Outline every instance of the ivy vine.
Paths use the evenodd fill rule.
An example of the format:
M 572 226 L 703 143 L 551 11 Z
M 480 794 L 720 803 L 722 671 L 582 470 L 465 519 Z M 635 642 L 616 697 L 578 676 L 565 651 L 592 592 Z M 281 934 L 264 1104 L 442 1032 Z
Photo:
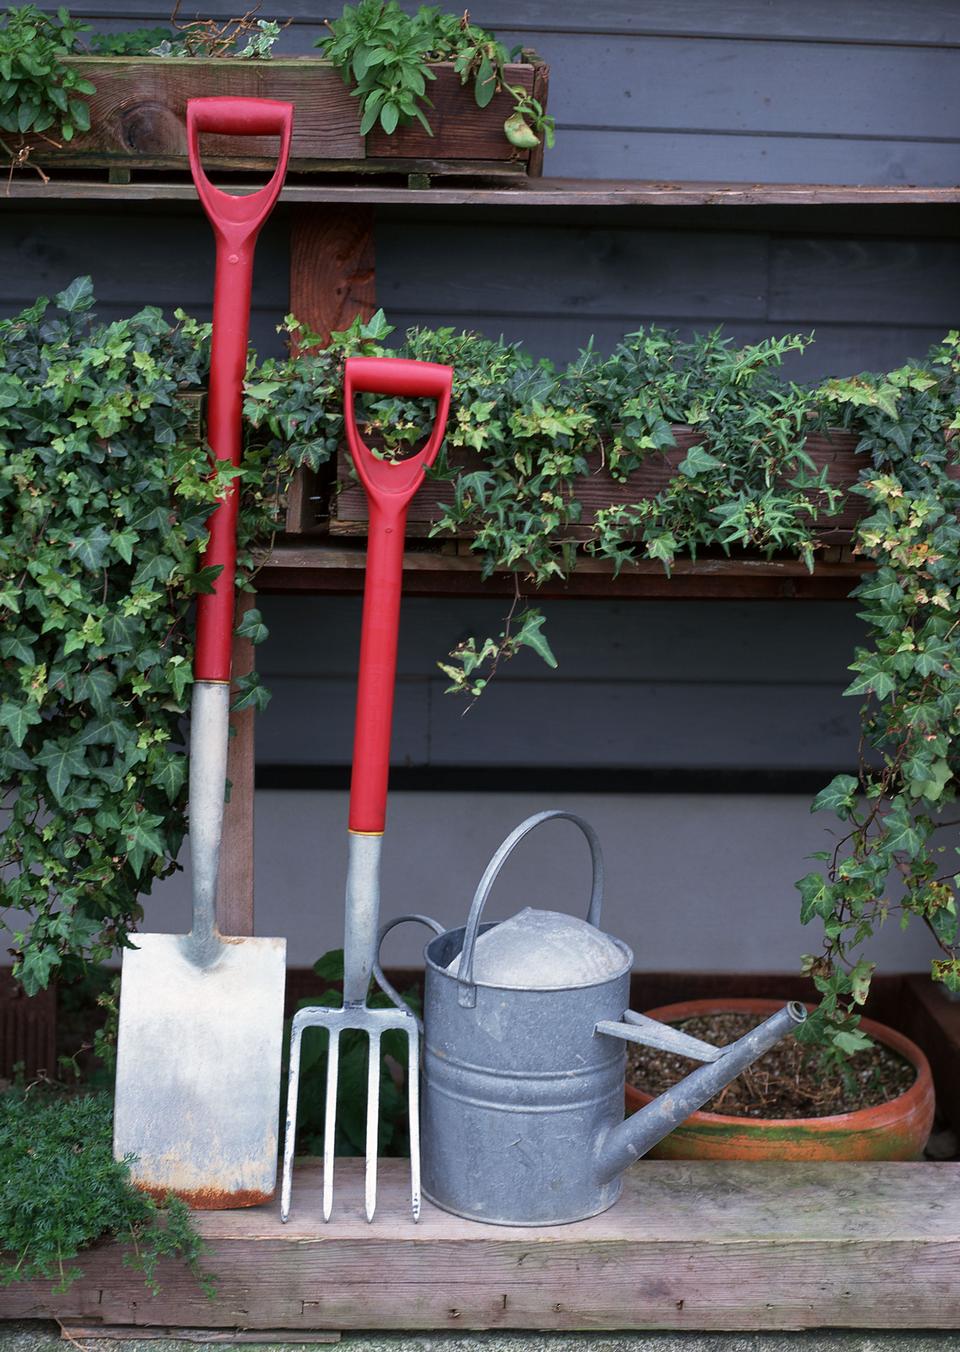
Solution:
M 239 584 L 247 587 L 280 524 L 291 472 L 332 463 L 342 440 L 342 365 L 346 354 L 395 352 L 454 365 L 454 395 L 445 450 L 431 474 L 444 489 L 434 535 L 470 533 L 484 573 L 512 571 L 518 592 L 500 635 L 469 638 L 441 663 L 453 690 L 477 697 L 498 665 L 526 645 L 554 664 L 541 613 L 529 599 L 540 582 L 570 573 L 584 549 L 622 569 L 646 557 L 664 564 L 707 548 L 793 554 L 812 566 L 821 547 L 819 528 L 840 507 L 840 495 L 804 450 L 809 431 L 836 426 L 858 430 L 864 466 L 858 490 L 867 503 L 855 546 L 871 568 L 859 590 L 871 643 L 855 654 L 849 695 L 865 697 L 860 771 L 835 778 L 813 805 L 839 814 L 848 832 L 800 883 L 803 921 L 824 923 L 824 949 L 804 962 L 824 998 L 806 1033 L 845 1053 L 863 1042 L 856 1025 L 873 970 L 859 950 L 891 912 L 926 923 L 941 949 L 932 974 L 960 989 L 954 846 L 946 836 L 957 768 L 957 639 L 960 557 L 957 447 L 960 339 L 953 333 L 927 358 L 884 376 L 864 376 L 811 388 L 780 380 L 781 360 L 810 342 L 798 335 L 737 347 L 717 332 L 688 342 L 655 327 L 630 334 L 606 357 L 589 347 L 565 369 L 532 358 L 520 346 L 447 329 L 411 331 L 396 347 L 382 312 L 333 337 L 325 349 L 291 317 L 284 329 L 298 355 L 249 366 L 244 405 L 250 433 L 243 469 Z M 186 387 L 203 385 L 209 330 L 182 315 L 171 325 L 154 309 L 105 326 L 93 318 L 91 283 L 83 278 L 58 296 L 0 324 L 0 782 L 5 786 L 0 900 L 24 916 L 13 946 L 17 974 L 31 991 L 105 957 L 137 927 L 143 894 L 173 869 L 185 828 L 184 719 L 191 680 L 190 604 L 213 576 L 199 564 L 208 512 L 233 472 L 221 465 L 213 476 Z M 674 455 L 675 471 L 659 495 L 624 506 L 602 506 L 587 527 L 577 480 L 598 464 L 620 480 L 661 452 Z M 433 411 L 417 402 L 363 396 L 361 413 L 368 437 L 390 457 L 420 442 Z M 253 676 L 238 691 L 239 703 L 262 707 L 268 695 Z M 243 630 L 257 640 L 267 631 L 254 611 Z M 678 452 L 677 424 L 695 429 Z

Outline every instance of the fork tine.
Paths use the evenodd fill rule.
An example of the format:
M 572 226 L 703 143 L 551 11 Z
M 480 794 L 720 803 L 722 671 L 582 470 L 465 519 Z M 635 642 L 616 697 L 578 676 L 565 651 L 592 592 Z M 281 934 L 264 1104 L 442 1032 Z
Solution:
M 334 1175 L 334 1155 L 336 1127 L 340 1028 L 332 1027 L 329 1032 L 324 1130 L 323 1173 L 323 1212 L 324 1222 L 329 1221 L 332 1211 Z
M 374 1028 L 370 1032 L 368 1058 L 368 1079 L 366 1135 L 365 1200 L 366 1221 L 372 1222 L 376 1208 L 379 1125 L 380 1065 L 380 1031 Z
M 288 1085 L 285 1119 L 281 1203 L 281 1222 L 286 1223 L 289 1214 L 292 1186 L 292 1169 L 295 1145 L 295 1137 L 298 1102 L 299 1075 L 302 1028 L 295 1018 L 293 1022 L 289 1054 Z
M 415 1222 L 419 1220 L 421 1204 L 420 1161 L 419 1081 L 419 1032 L 415 1022 L 411 1021 L 407 1029 L 408 1043 L 408 1112 L 411 1176 L 411 1201 L 413 1217 Z

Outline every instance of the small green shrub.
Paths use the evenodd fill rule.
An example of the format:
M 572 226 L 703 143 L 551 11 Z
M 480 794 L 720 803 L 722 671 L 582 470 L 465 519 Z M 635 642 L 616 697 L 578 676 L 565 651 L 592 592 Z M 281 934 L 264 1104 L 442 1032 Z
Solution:
M 182 1257 L 208 1294 L 213 1294 L 212 1278 L 200 1269 L 203 1247 L 185 1204 L 169 1196 L 162 1209 L 130 1183 L 128 1163 L 114 1160 L 112 1152 L 112 1097 L 103 1093 L 79 1095 L 36 1089 L 10 1090 L 0 1095 L 0 1285 L 32 1278 L 53 1279 L 56 1291 L 65 1291 L 83 1272 L 74 1262 L 82 1250 L 104 1237 L 114 1237 L 130 1249 L 124 1261 L 140 1270 L 150 1291 L 158 1291 L 157 1265 L 163 1257 Z

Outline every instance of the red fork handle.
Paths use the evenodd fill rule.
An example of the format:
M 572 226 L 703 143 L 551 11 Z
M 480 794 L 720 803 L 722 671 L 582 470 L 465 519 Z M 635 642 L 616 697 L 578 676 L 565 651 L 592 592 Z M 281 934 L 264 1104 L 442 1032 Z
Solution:
M 287 168 L 292 130 L 293 104 L 262 99 L 215 97 L 188 100 L 187 109 L 188 156 L 195 187 L 215 233 L 216 245 L 211 363 L 207 407 L 207 437 L 214 460 L 240 465 L 242 385 L 246 367 L 254 251 L 258 234 L 278 198 Z M 203 564 L 222 567 L 212 592 L 198 597 L 195 678 L 207 681 L 230 681 L 235 575 L 238 496 L 235 484 L 224 494 L 209 521 L 210 537 Z M 267 186 L 248 196 L 233 196 L 213 187 L 200 164 L 199 137 L 201 131 L 225 135 L 280 135 L 281 145 L 276 169 Z
M 369 525 L 349 819 L 350 831 L 376 835 L 384 830 L 395 681 L 406 511 L 424 478 L 424 468 L 434 462 L 445 433 L 454 374 L 450 366 L 392 358 L 347 358 L 345 376 L 345 426 L 349 449 L 368 499 Z M 353 396 L 358 392 L 433 398 L 438 402 L 434 426 L 424 448 L 410 459 L 393 463 L 376 458 L 358 435 Z

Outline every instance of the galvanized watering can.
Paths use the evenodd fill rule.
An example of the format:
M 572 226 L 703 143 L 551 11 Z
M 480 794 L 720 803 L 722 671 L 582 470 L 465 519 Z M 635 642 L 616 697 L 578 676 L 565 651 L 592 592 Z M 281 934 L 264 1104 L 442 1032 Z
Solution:
M 440 1208 L 468 1218 L 512 1226 L 569 1223 L 606 1210 L 619 1198 L 622 1172 L 804 1019 L 804 1008 L 793 1002 L 729 1047 L 719 1048 L 628 1010 L 633 955 L 628 945 L 600 930 L 604 868 L 598 839 L 591 825 L 571 812 L 550 809 L 527 819 L 505 840 L 488 865 L 473 900 L 466 926 L 448 931 L 425 915 L 402 916 L 385 926 L 380 935 L 409 919 L 428 925 L 437 935 L 426 945 L 422 1093 L 423 1193 Z M 592 856 L 593 882 L 587 920 L 528 908 L 502 924 L 482 923 L 481 917 L 493 883 L 514 847 L 537 825 L 559 817 L 575 822 L 587 839 Z M 624 1121 L 625 1042 L 643 1043 L 706 1062 L 679 1084 Z M 377 979 L 390 990 L 378 965 Z

